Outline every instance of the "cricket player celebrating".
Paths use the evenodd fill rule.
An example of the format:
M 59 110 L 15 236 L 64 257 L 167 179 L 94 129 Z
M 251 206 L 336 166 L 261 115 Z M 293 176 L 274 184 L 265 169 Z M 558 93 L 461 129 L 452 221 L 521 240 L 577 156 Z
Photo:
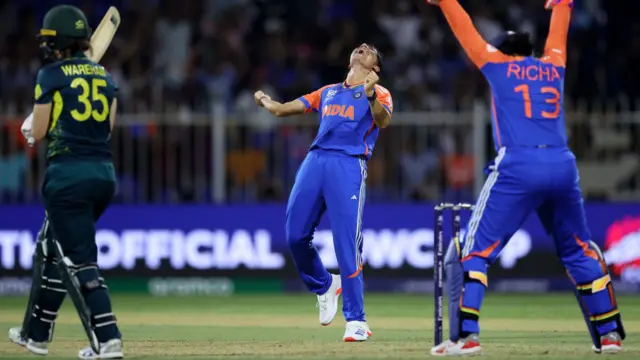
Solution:
M 374 46 L 363 44 L 352 51 L 350 59 L 349 72 L 344 82 L 327 86 L 287 103 L 278 103 L 261 91 L 255 92 L 255 101 L 277 117 L 313 112 L 321 113 L 319 131 L 298 171 L 287 205 L 286 216 L 286 239 L 301 278 L 309 290 L 317 295 L 320 325 L 329 325 L 337 314 L 339 294 L 343 293 L 343 313 L 347 321 L 344 342 L 365 341 L 372 335 L 366 322 L 364 309 L 362 265 L 362 217 L 366 192 L 367 161 L 371 156 L 380 128 L 388 127 L 393 109 L 391 96 L 388 90 L 378 84 L 381 67 L 381 55 Z M 326 209 L 330 216 L 335 249 L 340 271 L 340 276 L 330 274 L 324 266 L 315 247 L 311 243 L 315 229 Z
M 596 244 L 590 241 L 590 233 L 586 223 L 575 156 L 567 146 L 563 108 L 563 93 L 566 59 L 566 42 L 573 0 L 547 0 L 545 7 L 553 10 L 549 34 L 542 58 L 532 57 L 533 47 L 527 34 L 508 32 L 491 45 L 484 41 L 457 0 L 426 0 L 431 4 L 439 6 L 458 40 L 474 64 L 482 71 L 492 89 L 492 120 L 493 138 L 498 155 L 490 168 L 490 174 L 480 194 L 468 225 L 466 237 L 458 247 L 461 251 L 448 251 L 461 261 L 461 289 L 458 311 L 452 314 L 457 318 L 456 337 L 431 349 L 432 355 L 472 355 L 482 352 L 478 338 L 480 309 L 487 285 L 487 269 L 495 260 L 507 242 L 531 212 L 536 211 L 547 232 L 553 235 L 559 256 L 576 287 L 576 294 L 590 328 L 595 352 L 618 353 L 625 335 L 607 267 Z
M 97 247 L 95 241 L 95 223 L 110 204 L 116 184 L 109 143 L 110 134 L 115 121 L 117 88 L 108 72 L 100 65 L 87 58 L 83 52 L 89 50 L 92 31 L 83 12 L 74 6 L 62 5 L 53 8 L 45 15 L 38 39 L 47 63 L 38 72 L 32 124 L 28 136 L 37 141 L 47 138 L 47 168 L 42 189 L 47 218 L 40 234 L 34 258 L 34 269 L 39 266 L 41 274 L 34 273 L 33 286 L 23 327 L 10 329 L 9 336 L 14 343 L 24 346 L 33 354 L 48 355 L 48 344 L 52 340 L 53 328 L 58 312 L 67 293 L 73 302 L 91 345 L 79 352 L 79 359 L 110 359 L 123 357 L 121 337 L 112 308 L 107 288 L 97 266 Z

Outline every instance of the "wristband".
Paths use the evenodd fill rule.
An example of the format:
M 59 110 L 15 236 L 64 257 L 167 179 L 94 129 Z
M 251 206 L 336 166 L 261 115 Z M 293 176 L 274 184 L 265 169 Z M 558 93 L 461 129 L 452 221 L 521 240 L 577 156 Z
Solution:
M 367 96 L 367 100 L 370 102 L 374 102 L 375 101 L 377 97 L 376 95 L 377 95 L 375 90 L 374 88 L 373 94 L 371 96 Z

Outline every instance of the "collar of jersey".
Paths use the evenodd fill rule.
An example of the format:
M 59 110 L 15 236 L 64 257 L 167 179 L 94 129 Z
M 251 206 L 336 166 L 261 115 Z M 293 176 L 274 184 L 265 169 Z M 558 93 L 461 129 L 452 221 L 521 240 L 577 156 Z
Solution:
M 72 57 L 61 59 L 56 62 L 62 62 L 75 60 L 79 60 L 88 59 L 88 57 L 82 51 L 78 51 L 72 55 Z
M 352 89 L 364 84 L 364 82 L 361 82 L 357 84 L 351 85 L 347 85 L 346 80 L 341 84 L 343 88 L 348 89 Z

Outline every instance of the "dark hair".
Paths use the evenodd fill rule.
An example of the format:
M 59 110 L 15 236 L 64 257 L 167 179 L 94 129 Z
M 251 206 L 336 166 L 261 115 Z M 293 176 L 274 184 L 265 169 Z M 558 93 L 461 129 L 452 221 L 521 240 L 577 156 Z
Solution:
M 70 56 L 78 52 L 84 52 L 90 49 L 91 47 L 90 39 L 87 39 L 84 38 L 80 39 L 72 39 L 72 42 L 64 49 L 61 51 L 65 54 L 67 54 Z
M 530 38 L 530 34 L 526 33 L 521 33 L 510 31 L 499 36 L 492 44 L 495 47 L 503 53 L 512 56 L 531 56 L 533 53 L 533 45 Z
M 375 47 L 374 45 L 367 43 L 365 43 L 369 48 L 375 52 L 376 56 L 376 65 L 378 66 L 379 70 L 377 73 L 381 73 L 383 68 L 383 63 L 384 57 L 380 50 Z
M 383 66 L 383 61 L 384 57 L 382 53 L 380 51 L 376 49 L 377 53 L 376 59 L 377 61 L 377 65 L 379 69 L 378 74 L 382 72 Z

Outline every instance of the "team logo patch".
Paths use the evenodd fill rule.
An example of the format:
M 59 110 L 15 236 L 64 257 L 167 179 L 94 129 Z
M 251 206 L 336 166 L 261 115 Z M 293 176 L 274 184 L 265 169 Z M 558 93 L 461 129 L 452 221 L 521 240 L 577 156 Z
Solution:
M 358 92 L 354 93 L 353 97 L 355 98 L 353 99 L 358 99 L 362 97 L 362 92 Z

